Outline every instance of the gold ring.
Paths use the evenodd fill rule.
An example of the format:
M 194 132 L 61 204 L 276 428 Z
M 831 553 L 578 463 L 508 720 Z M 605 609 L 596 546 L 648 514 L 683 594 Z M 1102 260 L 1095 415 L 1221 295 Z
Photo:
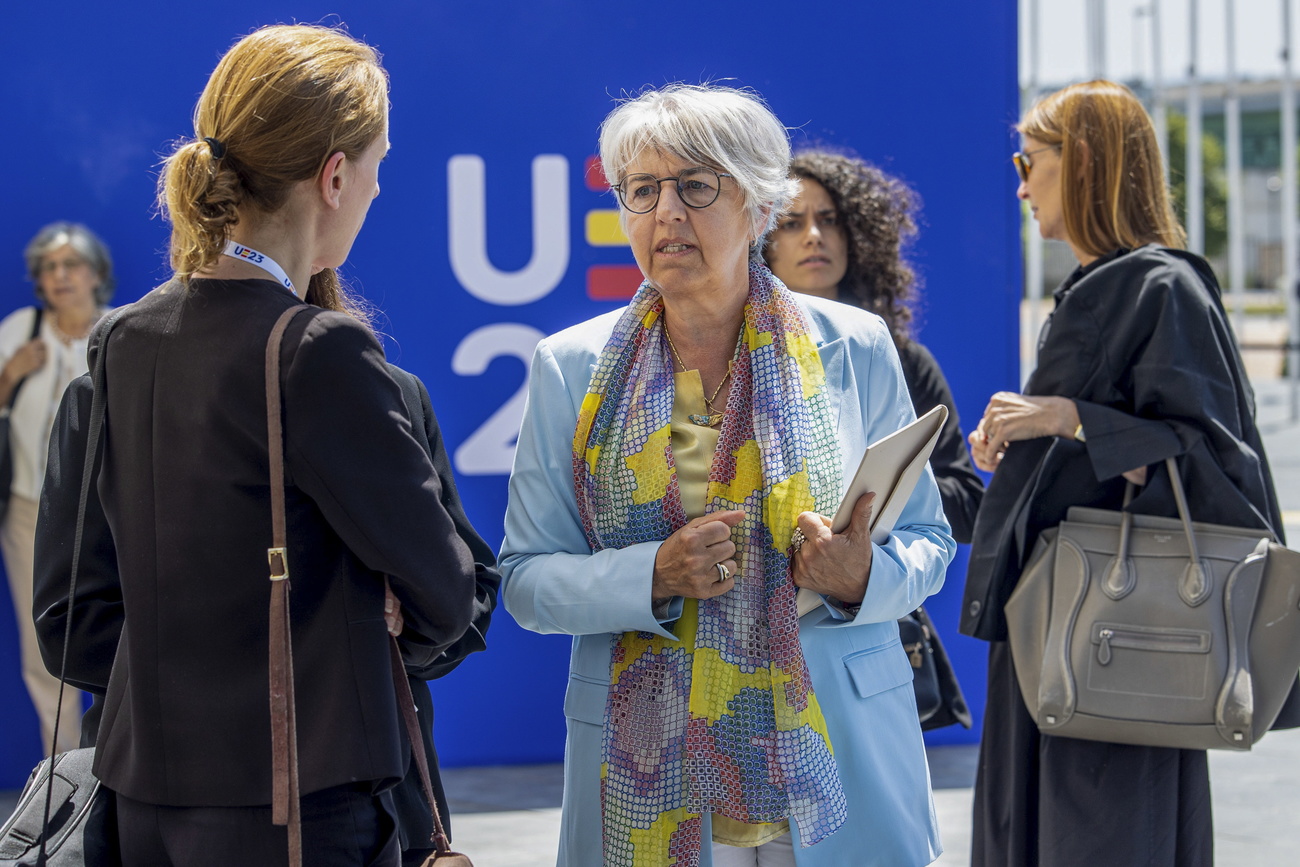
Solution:
M 719 574 L 718 583 L 723 583 L 730 578 L 730 572 L 723 563 L 720 562 L 715 565 Z

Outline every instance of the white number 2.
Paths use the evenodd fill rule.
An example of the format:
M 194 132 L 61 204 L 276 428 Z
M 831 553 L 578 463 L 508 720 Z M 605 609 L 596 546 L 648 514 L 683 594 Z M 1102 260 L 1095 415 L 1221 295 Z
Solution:
M 451 361 L 452 370 L 460 376 L 474 376 L 483 374 L 494 359 L 501 357 L 516 357 L 524 362 L 524 379 L 511 398 L 504 403 L 454 451 L 456 468 L 465 475 L 509 474 L 511 468 L 526 399 L 528 372 L 533 352 L 537 344 L 545 335 L 533 327 L 515 323 L 499 323 L 480 328 L 467 335 L 457 347 Z

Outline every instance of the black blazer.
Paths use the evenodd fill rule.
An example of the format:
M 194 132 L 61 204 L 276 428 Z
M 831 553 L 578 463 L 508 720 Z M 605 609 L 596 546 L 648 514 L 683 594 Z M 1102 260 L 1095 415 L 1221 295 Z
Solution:
M 435 797 L 447 832 L 451 834 L 451 817 L 438 768 L 438 754 L 433 743 L 433 700 L 424 681 L 444 676 L 471 654 L 486 649 L 486 635 L 497 600 L 500 577 L 495 556 L 470 523 L 456 491 L 455 479 L 429 395 L 419 377 L 389 364 L 389 372 L 399 387 L 416 438 L 429 456 L 442 484 L 442 502 L 474 559 L 474 615 L 468 630 L 431 663 L 406 665 Z M 44 546 L 35 575 L 35 622 L 45 665 L 54 676 L 60 671 L 72 546 L 52 542 L 73 538 L 93 388 L 89 373 L 71 382 L 64 394 L 49 447 L 49 469 L 40 501 Z M 78 568 L 77 599 L 70 650 L 82 679 L 74 682 L 95 698 L 82 720 L 82 746 L 94 746 L 114 655 L 122 629 L 122 588 L 117 576 L 117 553 L 109 533 L 97 490 L 91 489 L 86 505 L 87 542 Z M 403 779 L 392 790 L 402 851 L 432 851 L 433 822 L 413 758 Z
M 1109 255 L 1076 272 L 1056 291 L 1056 307 L 1040 340 L 1038 365 L 1025 387 L 1025 394 L 1074 398 L 1087 438 L 1086 444 L 1053 436 L 1011 443 L 989 486 L 978 514 L 964 594 L 961 632 L 985 640 L 1006 640 L 1005 604 L 1041 531 L 1064 520 L 1072 505 L 1120 509 L 1125 486 L 1121 473 L 1139 466 L 1151 467 L 1151 477 L 1130 506 L 1134 513 L 1177 516 L 1163 460 L 1176 456 L 1194 520 L 1282 531 L 1277 499 L 1255 418 L 1254 396 L 1223 308 L 1216 279 L 1205 260 L 1184 251 L 1148 246 Z
M 57 676 L 60 669 L 72 547 L 62 541 L 71 537 L 76 516 L 93 390 L 89 373 L 71 382 L 60 405 L 50 446 L 50 464 L 41 500 L 42 546 L 35 575 L 35 619 L 40 646 L 48 669 Z M 483 650 L 500 583 L 494 554 L 468 521 L 455 486 L 450 460 L 425 386 L 416 376 L 389 364 L 388 371 L 401 390 L 414 435 L 430 456 L 443 486 L 443 503 L 475 560 L 475 592 L 473 620 L 463 636 L 431 663 L 406 665 L 439 810 L 449 835 L 452 822 L 438 770 L 438 760 L 432 736 L 434 709 L 425 680 L 443 677 L 472 653 Z M 70 652 L 81 678 L 76 684 L 94 698 L 82 721 L 82 746 L 94 746 L 113 659 L 121 632 L 123 616 L 115 550 L 96 489 L 92 488 L 86 507 L 87 543 L 79 567 L 78 594 Z M 392 790 L 403 851 L 433 851 L 429 840 L 433 830 L 429 807 L 412 758 L 405 776 Z
M 424 681 L 442 677 L 458 666 L 468 655 L 486 649 L 485 637 L 497 599 L 501 577 L 495 566 L 495 555 L 470 524 L 456 489 L 449 456 L 426 388 L 419 378 L 390 364 L 388 370 L 400 388 L 417 439 L 430 457 L 443 486 L 443 502 L 461 537 L 469 547 L 475 561 L 475 592 L 473 620 L 462 637 L 429 664 L 421 666 L 408 663 L 406 667 L 421 726 L 421 733 L 430 767 L 431 781 L 440 814 L 447 833 L 451 835 L 451 817 L 438 770 L 438 761 L 432 735 L 434 709 L 429 689 Z M 434 831 L 428 803 L 412 757 L 405 776 L 392 790 L 401 844 L 407 861 L 413 851 L 432 853 L 431 835 Z
M 270 537 L 264 372 L 265 342 L 275 318 L 298 300 L 270 280 L 193 280 L 188 287 L 169 282 L 130 307 L 114 331 L 107 350 L 106 451 L 98 475 L 101 523 L 89 519 L 68 680 L 79 685 L 99 684 L 110 665 L 95 771 L 109 787 L 137 800 L 177 806 L 266 804 L 270 799 L 266 552 Z M 360 780 L 390 782 L 404 776 L 409 759 L 391 686 L 383 612 L 383 575 L 389 575 L 407 622 L 401 644 L 408 666 L 428 669 L 462 636 L 474 615 L 477 566 L 445 505 L 442 482 L 410 426 L 404 400 L 371 333 L 346 316 L 313 308 L 290 324 L 281 353 L 293 624 L 302 792 Z M 60 498 L 46 497 L 37 532 L 37 576 L 59 575 L 53 564 L 70 559 L 67 515 L 57 515 Z M 48 661 L 55 662 L 63 649 L 60 604 L 43 592 L 35 603 Z M 81 456 L 61 452 L 72 433 L 61 424 L 51 446 L 61 450 L 46 485 L 79 487 Z M 104 623 L 125 616 L 116 657 Z M 114 599 L 112 570 L 99 555 L 115 549 L 121 599 Z M 91 366 L 100 347 L 97 333 L 91 340 Z

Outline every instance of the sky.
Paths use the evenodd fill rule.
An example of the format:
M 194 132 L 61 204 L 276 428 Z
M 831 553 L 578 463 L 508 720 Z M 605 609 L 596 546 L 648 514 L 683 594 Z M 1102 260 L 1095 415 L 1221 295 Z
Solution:
M 1026 86 L 1032 73 L 1030 47 L 1032 7 L 1038 10 L 1039 61 L 1038 80 L 1040 86 L 1058 85 L 1085 79 L 1089 73 L 1085 15 L 1088 0 L 1020 0 L 1020 74 L 1022 86 Z M 1198 72 L 1203 79 L 1221 79 L 1226 72 L 1228 0 L 1156 0 L 1160 19 L 1161 67 L 1165 85 L 1175 85 L 1186 81 L 1190 53 L 1189 10 L 1194 2 L 1198 10 Z M 1300 0 L 1234 0 L 1236 61 L 1239 78 L 1272 79 L 1281 76 L 1282 19 L 1284 3 L 1291 6 L 1293 72 L 1300 77 Z M 1152 77 L 1152 18 L 1148 12 L 1152 0 L 1099 0 L 1105 5 L 1106 77 L 1126 81 L 1136 77 L 1147 83 Z

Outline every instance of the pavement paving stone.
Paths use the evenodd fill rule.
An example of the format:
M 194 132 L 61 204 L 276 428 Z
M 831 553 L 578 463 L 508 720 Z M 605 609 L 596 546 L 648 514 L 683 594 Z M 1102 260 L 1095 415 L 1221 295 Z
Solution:
M 1300 736 L 1298 730 L 1270 733 L 1249 754 L 1214 750 L 1210 755 L 1217 867 L 1253 867 L 1300 864 Z M 457 847 L 474 857 L 478 863 L 508 867 L 551 867 L 557 846 L 562 765 L 544 765 L 525 768 L 462 768 L 442 771 L 452 806 Z M 1300 547 L 1300 393 L 1287 382 L 1269 379 L 1255 382 L 1258 420 L 1273 473 L 1291 547 Z M 936 810 L 946 852 L 934 864 L 949 867 L 968 864 L 971 841 L 971 803 L 978 748 L 971 746 L 943 746 L 929 749 Z M 492 811 L 474 812 L 466 807 L 494 804 Z
M 1270 867 L 1300 863 L 1300 784 L 1300 730 L 1270 733 L 1249 754 L 1215 750 L 1210 753 L 1217 867 Z M 455 846 L 486 867 L 551 867 L 558 846 L 559 802 L 548 808 L 460 812 L 464 792 L 478 792 L 483 785 L 502 786 L 489 796 L 497 805 L 508 805 L 512 792 L 531 804 L 540 800 L 531 788 L 543 783 L 552 794 L 562 778 L 562 765 L 547 765 L 522 768 L 456 769 L 445 772 L 444 780 L 452 803 Z M 976 748 L 972 746 L 931 747 L 929 754 L 936 784 L 934 800 L 945 851 L 934 865 L 952 867 L 970 863 L 972 790 L 967 786 L 942 787 L 941 782 L 959 782 L 962 775 L 973 777 Z

